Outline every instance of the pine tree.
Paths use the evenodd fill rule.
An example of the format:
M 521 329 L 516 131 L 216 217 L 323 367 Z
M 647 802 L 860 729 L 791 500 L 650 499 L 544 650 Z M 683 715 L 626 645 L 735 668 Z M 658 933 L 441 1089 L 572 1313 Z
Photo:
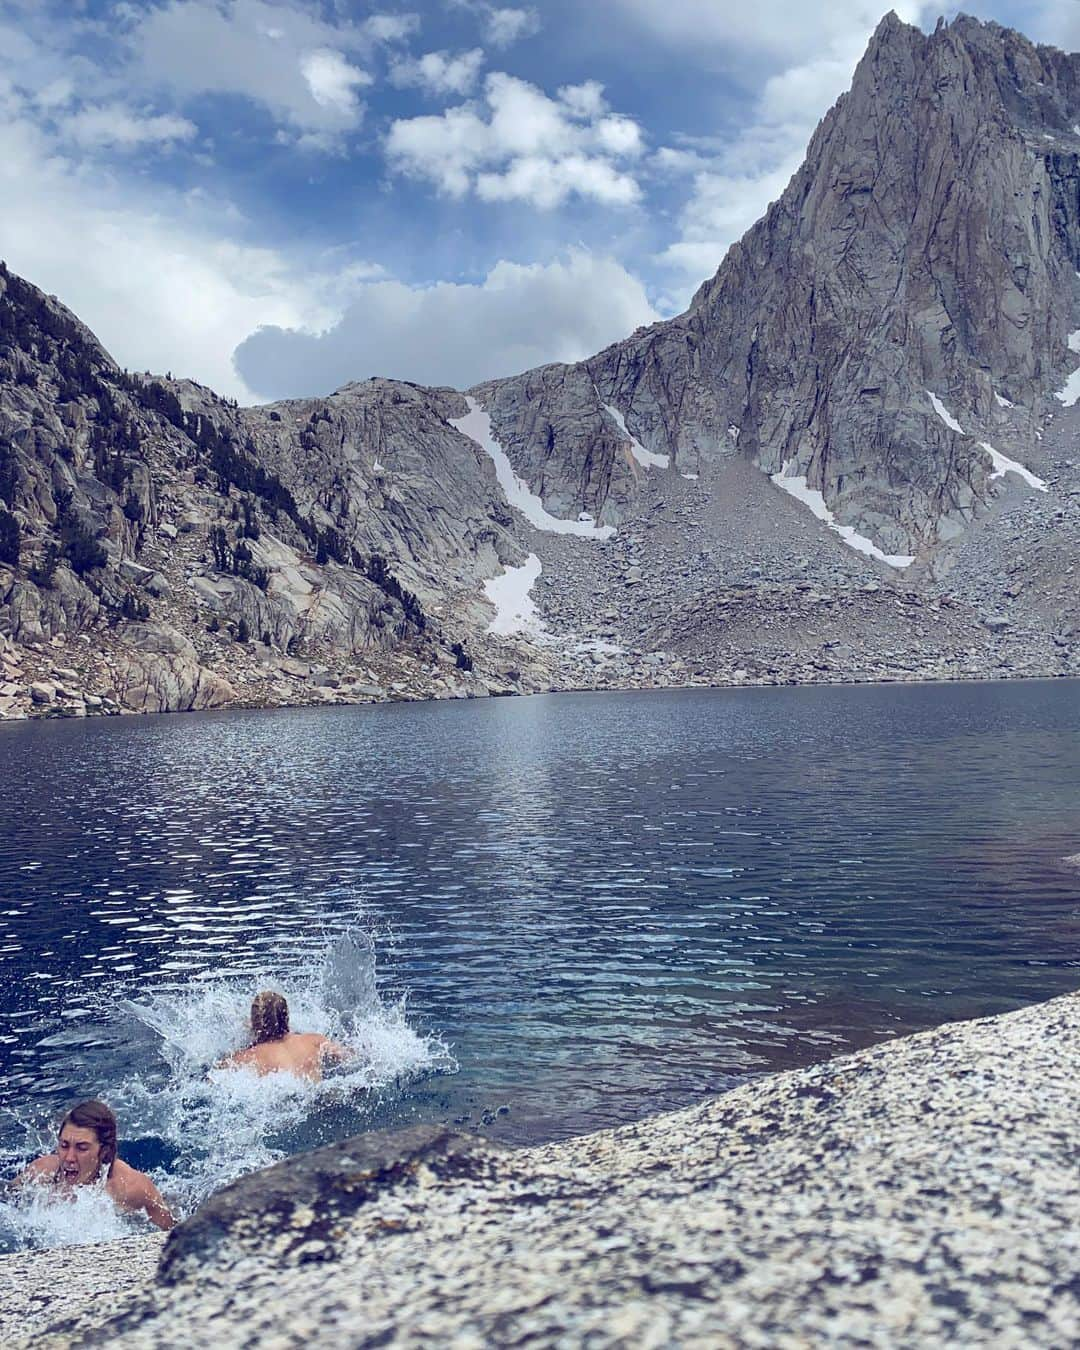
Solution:
M 4 508 L 0 508 L 0 564 L 5 564 L 13 568 L 18 567 L 20 548 L 20 531 L 18 522 L 14 516 Z

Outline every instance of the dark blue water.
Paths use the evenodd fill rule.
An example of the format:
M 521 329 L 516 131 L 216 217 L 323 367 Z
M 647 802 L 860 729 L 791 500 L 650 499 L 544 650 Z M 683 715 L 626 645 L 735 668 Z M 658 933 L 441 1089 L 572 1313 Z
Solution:
M 1080 875 L 1060 862 L 1080 850 L 1080 684 L 1061 682 L 570 695 L 509 700 L 0 726 L 0 883 L 0 1148 L 11 1160 L 46 1138 L 56 1112 L 83 1094 L 119 1101 L 132 1161 L 180 1174 L 188 1147 L 183 1120 L 195 1077 L 241 1034 L 242 1008 L 260 983 L 277 982 L 309 1022 L 379 1039 L 382 1070 L 368 1082 L 311 1103 L 271 1143 L 280 1153 L 360 1128 L 424 1120 L 458 1120 L 514 1142 L 564 1136 L 689 1103 L 755 1073 L 803 1064 L 888 1036 L 1037 1001 L 1080 985 Z

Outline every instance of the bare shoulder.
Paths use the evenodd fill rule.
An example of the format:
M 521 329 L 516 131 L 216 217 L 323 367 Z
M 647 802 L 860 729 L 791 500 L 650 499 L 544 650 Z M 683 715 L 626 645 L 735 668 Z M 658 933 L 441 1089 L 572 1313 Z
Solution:
M 13 1184 L 20 1185 L 29 1182 L 35 1182 L 39 1183 L 49 1179 L 55 1175 L 59 1167 L 59 1158 L 57 1154 L 50 1154 L 39 1158 L 32 1162 L 15 1178 Z
M 254 1047 L 250 1047 L 235 1052 L 221 1059 L 215 1067 L 220 1068 L 230 1068 L 244 1066 L 257 1059 Z
M 107 1187 L 108 1192 L 116 1203 L 126 1210 L 144 1212 L 154 1225 L 166 1231 L 175 1226 L 176 1220 L 150 1177 L 118 1159 L 112 1168 Z
M 112 1166 L 107 1188 L 114 1197 L 129 1203 L 141 1200 L 153 1187 L 149 1177 L 120 1159 L 116 1159 Z

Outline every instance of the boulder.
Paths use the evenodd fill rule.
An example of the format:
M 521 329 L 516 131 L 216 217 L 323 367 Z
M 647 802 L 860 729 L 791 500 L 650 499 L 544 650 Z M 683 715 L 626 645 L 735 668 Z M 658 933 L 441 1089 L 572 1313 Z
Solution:
M 391 1187 L 424 1185 L 436 1178 L 480 1178 L 489 1174 L 492 1161 L 506 1151 L 489 1141 L 439 1126 L 423 1125 L 399 1131 L 371 1132 L 304 1154 L 244 1177 L 219 1190 L 189 1219 L 171 1233 L 159 1264 L 158 1283 L 168 1286 L 199 1278 L 208 1268 L 220 1272 L 246 1257 L 293 1265 L 332 1259 L 345 1222 L 368 1202 Z
M 155 572 L 143 584 L 143 588 L 150 594 L 158 598 L 171 594 L 171 585 L 161 572 Z
M 34 682 L 29 685 L 30 698 L 35 705 L 45 705 L 53 703 L 56 697 L 56 687 L 52 684 L 45 682 Z
M 139 712 L 163 712 L 200 710 L 224 707 L 237 698 L 236 690 L 230 682 L 197 661 L 182 655 L 133 651 L 117 654 L 114 666 L 115 687 L 122 707 Z
M 120 703 L 126 708 L 140 712 L 186 711 L 222 707 L 236 699 L 236 690 L 230 682 L 201 664 L 193 644 L 175 629 L 160 623 L 142 622 L 125 624 L 119 633 L 125 647 L 114 658 L 115 686 Z
M 145 584 L 154 574 L 152 569 L 125 558 L 120 562 L 118 570 L 121 577 L 139 584 Z

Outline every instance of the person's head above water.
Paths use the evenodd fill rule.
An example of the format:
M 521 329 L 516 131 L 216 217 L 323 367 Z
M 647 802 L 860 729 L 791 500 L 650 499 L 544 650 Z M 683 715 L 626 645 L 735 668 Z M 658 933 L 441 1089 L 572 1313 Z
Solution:
M 254 1044 L 280 1040 L 289 1034 L 289 1012 L 287 1002 L 281 994 L 271 991 L 263 991 L 256 995 L 252 1003 L 250 1018 Z
M 61 1122 L 57 1152 L 59 1159 L 58 1178 L 69 1185 L 82 1185 L 94 1181 L 103 1169 L 107 1174 L 117 1156 L 117 1120 L 109 1107 L 97 1100 L 87 1100 L 73 1107 Z

